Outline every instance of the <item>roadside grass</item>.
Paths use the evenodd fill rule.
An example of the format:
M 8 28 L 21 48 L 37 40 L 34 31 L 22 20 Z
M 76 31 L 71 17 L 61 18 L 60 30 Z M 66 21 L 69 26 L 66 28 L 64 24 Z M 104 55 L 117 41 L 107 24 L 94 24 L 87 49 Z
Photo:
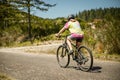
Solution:
M 11 77 L 6 74 L 2 73 L 0 73 L 0 80 L 17 80 Z
M 55 44 L 57 45 L 48 44 L 50 45 L 43 45 L 36 47 L 25 49 L 24 51 L 28 53 L 32 53 L 39 54 L 43 53 L 48 54 L 56 54 L 57 49 L 59 45 Z
M 28 40 L 23 42 L 17 41 L 19 42 L 13 42 L 8 45 L 0 46 L 1 47 L 18 47 L 29 46 L 38 45 L 45 44 L 45 43 L 50 41 L 51 39 L 52 41 L 55 40 L 59 39 L 55 37 L 55 34 L 50 34 L 52 35 L 45 36 L 39 39 L 36 39 L 32 40 L 32 44 L 31 41 Z
M 120 62 L 120 54 L 110 54 L 98 53 L 93 53 L 94 58 L 97 59 L 103 60 L 116 61 Z
M 54 50 L 48 50 L 50 51 L 46 50 L 36 50 L 38 51 L 34 50 L 26 50 L 25 52 L 37 54 L 45 53 L 46 54 L 56 54 L 56 51 Z
M 33 45 L 37 46 L 42 45 L 46 45 L 54 43 L 57 43 L 54 41 L 58 41 L 56 42 L 58 43 L 62 42 L 61 39 L 55 37 L 53 33 L 52 35 L 44 37 L 40 40 L 34 40 L 34 44 L 31 44 L 30 41 L 24 42 L 17 45 L 17 46 L 21 47 L 19 46 L 33 46 Z M 94 53 L 94 50 L 93 52 L 93 56 L 95 59 L 106 60 L 112 61 L 116 61 L 120 62 L 120 54 L 115 54 L 101 53 Z M 44 49 L 31 49 L 25 50 L 25 52 L 34 53 L 38 53 L 38 54 L 42 53 L 51 54 L 56 54 L 57 47 L 52 48 L 54 47 L 50 46 L 48 46 L 51 48 L 48 48 L 44 47 Z
M 35 46 L 46 45 L 54 43 L 58 42 L 57 43 L 63 42 L 59 40 L 62 40 L 60 38 L 56 38 L 55 35 L 56 34 L 52 34 L 44 37 L 40 38 L 42 39 L 37 40 L 39 39 L 35 39 L 32 45 L 30 41 L 26 41 L 21 43 L 14 43 L 10 46 L 7 47 L 16 47 L 31 46 Z M 115 61 L 119 61 L 120 63 L 120 54 L 112 54 L 98 53 L 94 53 L 94 52 L 93 50 L 93 55 L 95 59 L 108 60 Z M 52 48 L 54 47 L 50 46 L 48 46 L 51 48 L 46 48 L 45 46 L 43 50 L 43 48 L 41 49 L 29 49 L 25 50 L 25 52 L 34 53 L 39 53 L 37 54 L 43 53 L 52 54 L 56 54 L 57 47 Z
M 120 55 L 118 54 L 112 54 L 98 53 L 94 53 L 93 51 L 93 58 L 96 59 L 102 60 L 115 61 L 120 62 Z M 25 52 L 32 53 L 40 54 L 43 53 L 48 54 L 52 54 L 56 55 L 57 47 L 52 48 L 53 47 L 48 46 L 51 48 L 45 47 L 47 48 L 44 47 L 46 46 L 42 47 L 42 49 L 29 49 L 25 50 Z M 44 48 L 45 49 L 43 49 L 43 48 Z

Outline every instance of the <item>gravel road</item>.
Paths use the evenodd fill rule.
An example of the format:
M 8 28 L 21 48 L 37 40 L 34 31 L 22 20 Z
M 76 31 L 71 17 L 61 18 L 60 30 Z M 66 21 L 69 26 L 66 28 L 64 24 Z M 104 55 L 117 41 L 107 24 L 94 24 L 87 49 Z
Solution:
M 0 71 L 1 73 L 5 73 L 10 76 L 17 80 L 120 80 L 120 62 L 107 61 L 95 60 L 94 59 L 94 63 L 93 68 L 91 72 L 84 72 L 80 70 L 77 70 L 76 67 L 77 67 L 75 61 L 74 63 L 71 58 L 71 61 L 71 62 L 68 68 L 60 68 L 56 60 L 56 56 L 52 54 L 45 54 L 43 51 L 39 54 L 29 54 L 29 52 L 24 52 L 27 50 L 36 48 L 37 49 L 41 48 L 46 47 L 47 50 L 47 46 L 38 46 L 34 46 L 34 48 L 29 47 L 15 48 L 6 48 L 0 49 Z M 50 45 L 48 46 L 49 48 L 50 46 Z M 55 46 L 54 50 L 56 48 Z

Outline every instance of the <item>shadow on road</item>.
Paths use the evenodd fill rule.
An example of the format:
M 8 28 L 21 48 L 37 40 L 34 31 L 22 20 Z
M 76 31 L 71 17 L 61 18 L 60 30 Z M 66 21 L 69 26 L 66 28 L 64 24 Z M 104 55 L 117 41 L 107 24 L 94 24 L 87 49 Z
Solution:
M 101 73 L 101 71 L 102 67 L 98 66 L 93 66 L 93 68 L 89 71 L 92 73 Z
M 93 68 L 88 72 L 93 73 L 101 73 L 101 71 L 102 67 L 98 66 L 93 66 Z M 78 70 L 80 70 L 80 68 L 73 66 L 69 66 L 66 68 L 72 68 Z
M 71 68 L 76 69 L 78 67 L 73 66 L 69 66 L 66 68 Z

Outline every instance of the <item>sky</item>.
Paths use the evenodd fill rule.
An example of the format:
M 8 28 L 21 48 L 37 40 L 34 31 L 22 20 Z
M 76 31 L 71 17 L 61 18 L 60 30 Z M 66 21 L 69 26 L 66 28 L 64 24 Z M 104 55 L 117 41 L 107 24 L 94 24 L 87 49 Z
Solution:
M 76 13 L 81 12 L 85 10 L 97 9 L 102 8 L 118 7 L 120 8 L 120 0 L 43 0 L 47 3 L 54 4 L 58 4 L 54 7 L 49 8 L 49 10 L 45 12 L 40 11 L 35 9 L 33 10 L 32 14 L 43 18 L 52 18 L 63 17 L 67 17 L 69 15 L 74 14 L 78 14 Z

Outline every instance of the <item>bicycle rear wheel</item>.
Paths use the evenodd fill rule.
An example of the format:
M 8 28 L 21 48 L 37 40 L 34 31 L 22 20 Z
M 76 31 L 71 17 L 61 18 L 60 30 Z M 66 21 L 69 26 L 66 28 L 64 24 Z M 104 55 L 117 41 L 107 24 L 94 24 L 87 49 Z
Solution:
M 92 53 L 90 49 L 84 46 L 81 46 L 78 50 L 78 59 L 77 64 L 78 62 L 78 67 L 83 71 L 88 71 L 92 68 L 93 64 L 93 58 Z
M 60 45 L 57 50 L 57 55 L 56 53 L 58 63 L 60 66 L 61 67 L 66 68 L 69 64 L 70 60 L 70 56 L 66 53 L 68 52 L 66 48 L 62 45 Z

